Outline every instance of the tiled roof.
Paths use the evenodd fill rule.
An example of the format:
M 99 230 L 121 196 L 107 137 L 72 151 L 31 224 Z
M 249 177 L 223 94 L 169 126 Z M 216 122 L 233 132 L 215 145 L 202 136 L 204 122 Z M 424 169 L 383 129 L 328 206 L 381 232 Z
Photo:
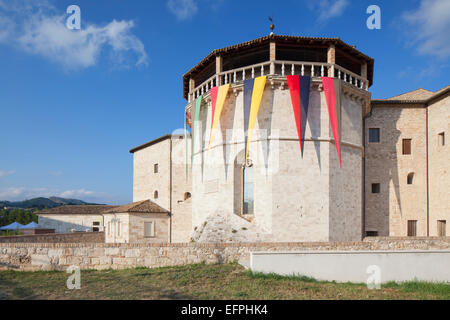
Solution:
M 102 214 L 106 210 L 112 209 L 118 206 L 104 205 L 65 205 L 58 207 L 49 209 L 45 209 L 38 212 L 35 214 L 91 214 Z
M 375 99 L 371 101 L 372 105 L 384 105 L 407 104 L 428 105 L 434 102 L 434 100 L 445 96 L 445 95 L 450 93 L 450 85 L 449 85 L 435 92 L 433 92 L 423 89 L 419 89 L 409 92 L 387 99 Z M 431 92 L 431 94 L 427 93 Z
M 217 55 L 229 52 L 240 52 L 242 49 L 254 47 L 264 43 L 274 41 L 281 44 L 285 43 L 296 44 L 301 44 L 307 46 L 313 46 L 319 44 L 334 44 L 343 51 L 364 60 L 368 63 L 368 78 L 371 86 L 373 78 L 373 71 L 374 59 L 357 50 L 355 46 L 350 45 L 346 43 L 339 38 L 313 37 L 278 35 L 273 34 L 266 36 L 249 41 L 214 50 L 196 65 L 183 75 L 183 94 L 186 99 L 187 95 L 189 78 L 191 74 L 195 74 L 199 70 L 200 70 L 213 61 Z
M 428 98 L 433 95 L 433 92 L 425 89 L 420 88 L 415 90 L 399 95 L 390 98 L 387 100 L 423 100 Z
M 164 213 L 168 214 L 170 212 L 150 200 L 145 200 L 143 201 L 131 203 L 126 205 L 113 208 L 104 212 L 105 213 Z
M 184 139 L 184 135 L 182 134 L 167 134 L 160 137 L 143 144 L 134 148 L 129 151 L 131 153 L 135 153 L 135 152 L 165 140 L 170 138 L 177 139 Z

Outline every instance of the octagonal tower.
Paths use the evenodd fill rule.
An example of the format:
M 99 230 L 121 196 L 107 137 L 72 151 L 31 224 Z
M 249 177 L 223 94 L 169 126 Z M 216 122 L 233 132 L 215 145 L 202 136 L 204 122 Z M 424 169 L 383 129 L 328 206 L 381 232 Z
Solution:
M 316 38 L 272 35 L 214 51 L 183 76 L 184 98 L 188 100 L 186 115 L 189 126 L 195 125 L 192 176 L 192 220 L 194 240 L 201 241 L 348 241 L 361 239 L 363 222 L 363 118 L 370 110 L 370 94 L 368 90 L 372 83 L 374 60 L 337 38 Z M 308 113 L 304 138 L 303 157 L 300 151 L 299 141 L 290 93 L 286 79 L 287 75 L 311 76 L 311 82 Z M 250 143 L 248 161 L 245 161 L 244 108 L 244 80 L 266 75 L 266 82 Z M 340 107 L 337 112 L 342 168 L 338 159 L 321 77 L 340 78 Z M 210 146 L 212 109 L 211 104 L 211 87 L 231 84 Z M 192 124 L 191 109 L 200 95 L 202 99 L 198 121 Z

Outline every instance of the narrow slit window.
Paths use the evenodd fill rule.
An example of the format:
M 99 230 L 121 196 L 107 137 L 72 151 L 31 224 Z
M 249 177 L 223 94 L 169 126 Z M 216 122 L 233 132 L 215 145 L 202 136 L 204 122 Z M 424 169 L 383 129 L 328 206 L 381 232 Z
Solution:
M 413 237 L 417 236 L 417 220 L 408 220 L 407 230 L 407 234 L 409 237 Z
M 154 173 L 158 173 L 159 168 L 158 164 L 154 164 Z
M 159 197 L 158 191 L 154 191 L 154 199 L 158 199 L 158 195 Z
M 412 185 L 413 183 L 414 177 L 414 173 L 409 173 L 407 177 L 407 183 L 408 185 Z
M 438 134 L 438 145 L 441 146 L 445 146 L 445 134 L 446 133 L 442 132 Z
M 438 220 L 438 236 L 441 237 L 445 237 L 446 235 L 446 220 Z

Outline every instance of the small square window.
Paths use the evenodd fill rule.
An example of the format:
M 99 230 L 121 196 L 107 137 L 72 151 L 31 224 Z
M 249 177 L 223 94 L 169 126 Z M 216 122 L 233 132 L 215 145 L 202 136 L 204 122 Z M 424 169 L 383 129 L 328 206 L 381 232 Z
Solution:
M 380 183 L 373 183 L 372 186 L 372 192 L 373 194 L 377 194 L 380 193 Z
M 158 169 L 158 164 L 154 164 L 154 173 L 158 173 L 159 167 Z
M 438 134 L 438 145 L 441 146 L 445 146 L 445 134 L 446 133 L 442 132 Z
M 380 141 L 380 129 L 378 128 L 369 128 L 369 143 L 379 143 Z
M 411 139 L 403 139 L 402 142 L 402 151 L 403 155 L 411 155 Z

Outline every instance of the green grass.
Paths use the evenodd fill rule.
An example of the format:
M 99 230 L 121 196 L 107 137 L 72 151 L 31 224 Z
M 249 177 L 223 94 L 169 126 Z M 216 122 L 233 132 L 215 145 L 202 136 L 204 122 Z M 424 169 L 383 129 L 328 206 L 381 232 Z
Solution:
M 300 276 L 282 276 L 274 274 L 267 274 L 255 273 L 248 271 L 236 263 L 209 265 L 202 264 L 151 269 L 147 268 L 139 268 L 122 270 L 86 271 L 81 271 L 81 290 L 68 290 L 65 285 L 69 274 L 55 271 L 45 272 L 34 272 L 0 271 L 0 299 L 216 299 L 229 300 L 254 299 L 258 300 L 275 299 L 445 299 L 450 300 L 450 285 L 415 282 L 410 282 L 401 284 L 391 283 L 382 286 L 381 290 L 370 290 L 363 284 L 341 283 L 327 282 Z

